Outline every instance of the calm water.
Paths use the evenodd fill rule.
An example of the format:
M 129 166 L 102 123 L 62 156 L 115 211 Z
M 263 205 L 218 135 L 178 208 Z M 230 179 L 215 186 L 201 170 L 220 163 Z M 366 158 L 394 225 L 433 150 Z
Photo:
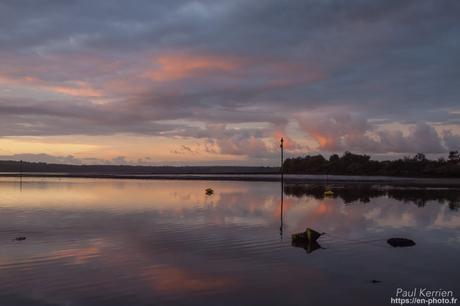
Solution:
M 336 197 L 323 199 L 321 186 L 285 186 L 282 211 L 280 206 L 281 186 L 274 182 L 165 181 L 26 178 L 21 185 L 15 178 L 2 178 L 0 184 L 0 305 L 212 305 L 388 305 L 398 287 L 454 290 L 456 296 L 460 297 L 460 214 L 459 209 L 460 191 L 452 189 L 407 189 L 335 186 Z M 311 251 L 291 246 L 290 234 L 304 230 L 308 226 L 328 234 L 319 239 L 322 248 Z M 393 248 L 385 242 L 390 237 L 406 237 L 416 241 L 416 247 Z M 204 189 L 214 188 L 215 195 L 206 196 Z M 18 236 L 26 236 L 26 241 L 14 241 Z

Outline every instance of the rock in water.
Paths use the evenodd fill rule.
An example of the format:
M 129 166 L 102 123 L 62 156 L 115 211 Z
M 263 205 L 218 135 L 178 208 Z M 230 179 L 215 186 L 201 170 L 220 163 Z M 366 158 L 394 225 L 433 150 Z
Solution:
M 301 241 L 292 241 L 292 243 L 291 243 L 293 247 L 303 248 L 309 254 L 316 250 L 321 249 L 322 249 L 321 245 L 316 241 L 307 241 L 309 242 Z
M 293 243 L 304 243 L 313 242 L 317 240 L 322 234 L 312 229 L 308 228 L 303 233 L 299 233 L 293 234 L 291 238 Z
M 13 240 L 17 241 L 21 241 L 26 240 L 26 237 L 20 236 L 21 237 L 17 237 Z
M 416 245 L 416 243 L 412 240 L 404 238 L 391 238 L 387 240 L 387 243 L 394 247 L 408 247 Z

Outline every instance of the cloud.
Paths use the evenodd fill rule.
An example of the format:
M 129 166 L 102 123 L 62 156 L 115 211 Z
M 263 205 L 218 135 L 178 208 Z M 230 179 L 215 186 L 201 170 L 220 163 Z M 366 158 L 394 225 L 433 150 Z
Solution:
M 411 153 L 415 152 L 432 153 L 442 153 L 446 152 L 449 146 L 445 147 L 444 142 L 451 142 L 452 135 L 444 132 L 444 136 L 438 134 L 436 130 L 429 124 L 420 122 L 409 128 L 406 135 L 400 130 L 379 129 L 377 125 L 371 123 L 364 118 L 350 115 L 351 114 L 328 114 L 327 116 L 305 117 L 298 117 L 298 124 L 305 132 L 317 142 L 319 150 L 331 152 L 344 151 L 356 151 L 370 153 Z
M 443 133 L 443 137 L 445 145 L 449 150 L 455 150 L 459 151 L 460 149 L 460 135 L 456 135 L 452 133 L 452 132 L 448 130 L 444 130 Z
M 309 118 L 301 117 L 297 120 L 300 127 L 316 140 L 319 146 L 319 149 L 329 151 L 341 151 L 348 147 L 365 147 L 372 146 L 372 141 L 366 134 L 371 127 L 365 118 L 353 117 L 348 114 L 334 114 L 321 117 L 307 117 Z
M 128 134 L 194 138 L 207 141 L 208 150 L 236 156 L 269 157 L 275 151 L 280 133 L 286 138 L 286 149 L 299 152 L 310 149 L 303 143 L 301 131 L 306 131 L 327 151 L 351 149 L 378 153 L 427 151 L 442 152 L 458 144 L 460 113 L 455 112 L 460 95 L 459 26 L 460 3 L 432 1 L 375 1 L 355 0 L 345 3 L 333 1 L 187 1 L 138 1 L 135 6 L 119 1 L 81 2 L 46 1 L 34 4 L 17 1 L 0 1 L 0 66 L 0 137 L 67 135 L 111 135 Z M 407 134 L 375 125 L 375 121 L 415 127 Z M 308 114 L 326 114 L 324 118 L 314 118 L 307 122 L 298 118 Z M 212 128 L 220 123 L 226 127 L 221 132 Z M 432 127 L 447 131 L 440 136 Z
M 208 124 L 205 129 L 196 131 L 193 136 L 206 139 L 204 145 L 198 147 L 198 151 L 204 151 L 208 153 L 216 154 L 233 155 L 237 156 L 241 155 L 252 158 L 263 158 L 272 157 L 273 153 L 270 147 L 267 143 L 267 138 L 266 131 L 259 129 L 243 129 L 229 128 L 224 124 Z M 186 150 L 189 153 L 194 153 L 198 152 L 182 146 L 182 151 Z
M 413 127 L 411 128 L 408 135 L 404 136 L 401 131 L 396 131 L 392 132 L 386 131 L 382 131 L 378 132 L 380 147 L 381 152 L 412 153 L 413 152 L 438 153 L 446 152 L 446 148 L 443 144 L 443 139 L 431 125 L 424 123 L 418 123 Z
M 210 143 L 218 147 L 219 153 L 223 154 L 236 155 L 248 155 L 252 157 L 263 157 L 267 155 L 271 155 L 268 150 L 267 146 L 264 141 L 253 136 L 245 138 L 236 135 L 232 137 L 225 139 L 214 139 L 210 140 Z
M 167 55 L 158 57 L 156 60 L 161 67 L 150 72 L 146 72 L 145 76 L 150 78 L 155 81 L 172 81 L 188 77 L 194 77 L 213 72 L 226 72 L 235 70 L 241 64 L 235 59 L 230 59 L 214 56 L 195 56 Z
M 40 162 L 53 163 L 68 164 L 72 164 L 77 165 L 82 164 L 82 160 L 79 159 L 71 155 L 65 156 L 55 156 L 47 154 L 37 154 L 23 153 L 25 154 L 4 155 L 0 155 L 0 160 L 4 160 L 19 161 L 21 160 L 31 162 Z
M 37 154 L 25 153 L 24 154 L 0 155 L 0 160 L 11 161 L 19 161 L 21 160 L 29 162 L 41 162 L 59 164 L 82 165 L 86 164 L 95 165 L 118 165 L 137 164 L 136 161 L 129 161 L 123 156 L 119 156 L 112 159 L 86 158 L 79 158 L 72 155 L 63 156 L 53 155 L 41 153 Z M 140 164 L 147 164 L 146 161 L 148 160 L 142 160 Z
M 178 155 L 188 155 L 192 154 L 195 155 L 200 153 L 199 149 L 192 148 L 191 146 L 183 145 L 182 145 L 177 149 L 171 150 L 170 153 Z M 199 144 L 196 146 L 199 147 Z

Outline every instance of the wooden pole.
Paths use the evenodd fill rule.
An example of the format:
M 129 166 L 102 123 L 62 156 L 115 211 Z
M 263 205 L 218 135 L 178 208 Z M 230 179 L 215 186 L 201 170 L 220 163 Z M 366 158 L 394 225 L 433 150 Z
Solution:
M 22 193 L 22 184 L 23 168 L 23 162 L 24 161 L 20 160 L 20 190 Z
M 284 196 L 284 171 L 283 167 L 284 159 L 283 153 L 284 147 L 283 143 L 284 141 L 282 137 L 280 141 L 281 157 L 281 165 L 280 169 L 281 177 L 281 194 L 280 213 L 280 238 L 282 241 L 283 237 L 283 216 L 284 202 L 283 204 Z
M 281 166 L 280 168 L 281 174 L 284 174 L 283 168 L 284 158 L 284 140 L 282 137 L 280 140 L 281 157 Z

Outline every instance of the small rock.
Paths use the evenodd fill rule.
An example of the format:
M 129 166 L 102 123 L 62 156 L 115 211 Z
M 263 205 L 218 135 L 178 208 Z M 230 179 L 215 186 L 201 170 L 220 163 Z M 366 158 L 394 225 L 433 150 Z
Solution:
M 26 237 L 20 236 L 21 237 L 17 237 L 13 240 L 17 241 L 21 241 L 26 240 Z
M 391 238 L 387 240 L 387 243 L 394 247 L 408 247 L 416 245 L 416 243 L 412 240 L 404 238 Z

